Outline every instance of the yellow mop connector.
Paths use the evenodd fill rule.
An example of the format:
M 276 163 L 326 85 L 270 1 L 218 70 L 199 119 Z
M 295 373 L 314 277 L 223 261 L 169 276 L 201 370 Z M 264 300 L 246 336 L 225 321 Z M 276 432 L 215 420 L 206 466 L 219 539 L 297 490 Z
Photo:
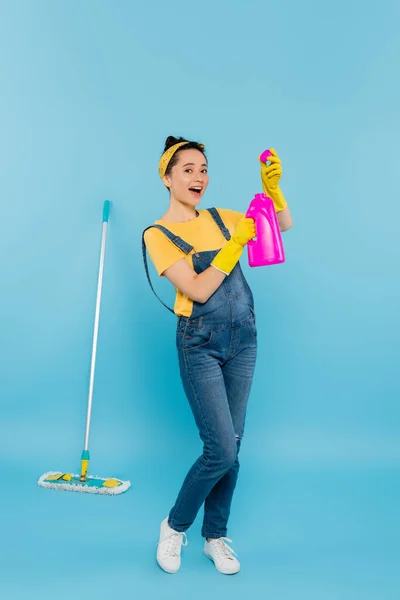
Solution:
M 86 479 L 88 471 L 89 459 L 90 459 L 89 452 L 90 451 L 85 450 L 82 452 L 81 461 L 81 472 L 80 481 L 84 482 Z

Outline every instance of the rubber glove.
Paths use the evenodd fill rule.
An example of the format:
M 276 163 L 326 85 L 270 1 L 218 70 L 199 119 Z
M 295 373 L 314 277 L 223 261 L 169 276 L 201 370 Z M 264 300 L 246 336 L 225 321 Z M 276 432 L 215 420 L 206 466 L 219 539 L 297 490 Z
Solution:
M 243 251 L 244 246 L 252 239 L 256 236 L 255 219 L 243 217 L 238 223 L 233 236 L 219 252 L 211 263 L 215 268 L 227 275 L 229 275 L 239 260 Z
M 276 152 L 272 147 L 270 151 L 272 155 L 268 157 L 269 165 L 260 161 L 261 167 L 261 176 L 264 193 L 273 200 L 276 212 L 282 211 L 286 207 L 287 203 L 281 190 L 278 184 L 282 174 L 281 161 Z

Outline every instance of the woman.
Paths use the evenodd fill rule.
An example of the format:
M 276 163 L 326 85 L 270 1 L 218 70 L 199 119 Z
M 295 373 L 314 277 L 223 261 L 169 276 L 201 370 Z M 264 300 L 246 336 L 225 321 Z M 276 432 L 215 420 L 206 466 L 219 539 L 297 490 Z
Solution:
M 146 271 L 151 286 L 146 258 L 146 246 L 159 275 L 167 277 L 177 291 L 174 312 L 178 317 L 176 339 L 182 383 L 203 443 L 203 453 L 189 470 L 173 507 L 161 524 L 157 555 L 159 566 L 169 573 L 177 573 L 181 563 L 181 547 L 187 545 L 186 531 L 192 525 L 200 508 L 204 502 L 202 535 L 205 539 L 204 552 L 222 574 L 238 573 L 240 565 L 226 535 L 231 503 L 239 471 L 238 455 L 244 430 L 246 410 L 256 360 L 257 338 L 253 296 L 240 267 L 239 260 L 245 245 L 256 235 L 254 220 L 245 218 L 242 213 L 226 209 L 195 210 L 208 186 L 208 164 L 203 145 L 169 136 L 159 164 L 159 174 L 170 195 L 169 208 L 163 216 L 143 232 L 143 253 Z M 274 201 L 281 230 L 289 229 L 292 224 L 290 213 L 278 184 L 281 173 L 280 159 L 273 149 L 269 167 L 261 165 L 263 189 Z

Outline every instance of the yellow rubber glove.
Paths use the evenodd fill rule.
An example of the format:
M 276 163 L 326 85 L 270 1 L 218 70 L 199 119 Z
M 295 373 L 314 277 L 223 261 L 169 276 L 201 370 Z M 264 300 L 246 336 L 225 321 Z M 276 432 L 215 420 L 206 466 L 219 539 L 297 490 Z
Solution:
M 239 221 L 233 236 L 219 252 L 211 263 L 214 267 L 227 275 L 229 275 L 239 260 L 243 251 L 244 246 L 248 243 L 248 241 L 256 237 L 255 219 L 244 217 Z
M 281 161 L 276 152 L 272 147 L 270 151 L 272 155 L 267 158 L 271 165 L 268 166 L 260 161 L 261 167 L 261 176 L 264 193 L 273 200 L 276 212 L 282 211 L 286 207 L 287 203 L 281 190 L 278 185 L 282 172 Z

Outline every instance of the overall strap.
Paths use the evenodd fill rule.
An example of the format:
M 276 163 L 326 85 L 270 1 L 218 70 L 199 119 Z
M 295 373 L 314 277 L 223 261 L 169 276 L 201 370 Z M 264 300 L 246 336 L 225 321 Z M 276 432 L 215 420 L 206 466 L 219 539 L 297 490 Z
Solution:
M 229 241 L 231 239 L 231 235 L 229 231 L 224 224 L 222 219 L 216 208 L 209 208 L 208 211 L 220 229 L 225 238 L 225 239 Z
M 142 251 L 144 264 L 147 277 L 150 286 L 153 292 L 160 301 L 168 310 L 174 314 L 174 310 L 167 306 L 156 293 L 152 284 L 150 277 L 147 258 L 147 249 L 145 244 L 144 235 L 147 230 L 153 227 L 163 232 L 166 236 L 171 241 L 182 251 L 186 254 L 189 254 L 193 249 L 193 247 L 178 236 L 177 236 L 170 231 L 164 227 L 160 225 L 151 225 L 144 230 L 142 236 Z

